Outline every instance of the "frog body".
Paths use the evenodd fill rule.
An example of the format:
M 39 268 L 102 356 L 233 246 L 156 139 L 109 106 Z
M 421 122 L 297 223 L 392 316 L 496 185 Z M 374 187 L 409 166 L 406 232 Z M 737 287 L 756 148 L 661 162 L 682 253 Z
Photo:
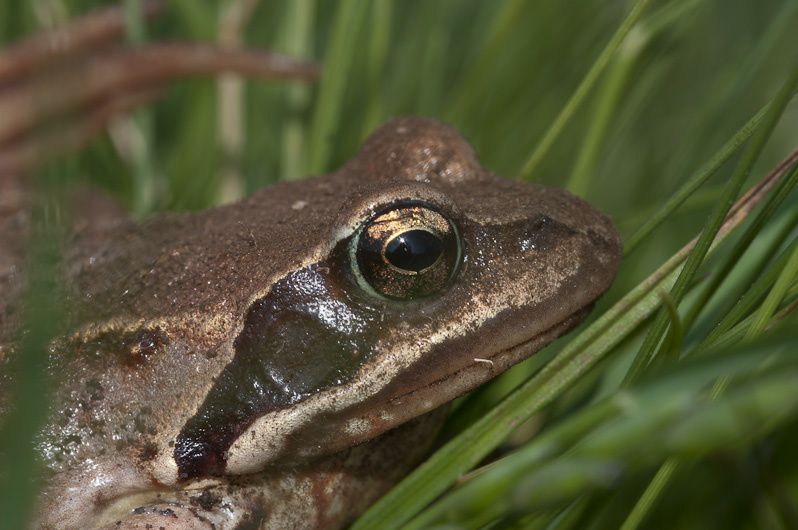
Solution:
M 481 167 L 471 147 L 451 128 L 431 119 L 403 118 L 388 122 L 371 136 L 354 159 L 332 174 L 263 189 L 243 201 L 198 213 L 164 215 L 139 223 L 120 217 L 74 232 L 63 264 L 70 310 L 69 331 L 52 343 L 51 366 L 61 377 L 51 414 L 37 447 L 49 473 L 36 524 L 46 528 L 272 528 L 336 528 L 350 521 L 425 456 L 443 417 L 443 405 L 524 359 L 578 323 L 611 282 L 619 265 L 620 242 L 609 218 L 565 191 L 499 178 Z M 8 309 L 0 338 L 12 353 L 15 316 Z

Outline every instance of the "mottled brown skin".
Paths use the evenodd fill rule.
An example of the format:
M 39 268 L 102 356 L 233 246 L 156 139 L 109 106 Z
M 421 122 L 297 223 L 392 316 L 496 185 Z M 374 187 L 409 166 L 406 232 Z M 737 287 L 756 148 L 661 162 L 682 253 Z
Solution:
M 503 179 L 483 170 L 470 146 L 452 129 L 431 119 L 407 118 L 391 121 L 373 134 L 353 160 L 332 175 L 267 188 L 238 203 L 194 214 L 169 214 L 139 224 L 120 217 L 101 226 L 86 226 L 70 239 L 65 264 L 73 332 L 55 342 L 52 363 L 64 377 L 39 448 L 50 472 L 37 523 L 43 527 L 174 528 L 336 528 L 349 521 L 419 461 L 436 431 L 442 413 L 427 413 L 505 370 L 577 324 L 613 280 L 621 254 L 618 236 L 609 220 L 585 202 L 560 190 Z M 408 199 L 425 201 L 451 216 L 463 232 L 463 265 L 448 287 L 435 296 L 406 303 L 375 299 L 358 287 L 346 262 L 346 242 L 381 206 Z M 301 317 L 312 318 L 320 338 L 329 326 L 329 344 L 349 335 L 344 324 L 319 324 L 327 314 L 318 308 L 297 314 L 276 287 L 313 299 L 303 273 L 323 287 L 321 301 L 359 324 L 352 333 L 353 363 L 335 383 L 299 380 L 314 390 L 298 396 L 278 395 L 233 429 L 206 418 L 227 418 L 211 396 L 242 348 L 242 337 L 286 321 L 287 337 L 264 367 L 305 358 L 312 367 L 331 354 L 306 345 L 291 349 L 292 336 L 302 343 Z M 9 234 L 21 217 L 0 219 L 1 285 L 20 284 L 19 263 Z M 0 348 L 11 351 L 16 309 L 14 288 L 1 297 Z M 200 439 L 200 459 L 180 462 L 179 451 Z M 291 307 L 252 313 L 257 302 Z M 208 399 L 211 413 L 186 427 Z M 390 430 L 421 415 L 406 427 Z

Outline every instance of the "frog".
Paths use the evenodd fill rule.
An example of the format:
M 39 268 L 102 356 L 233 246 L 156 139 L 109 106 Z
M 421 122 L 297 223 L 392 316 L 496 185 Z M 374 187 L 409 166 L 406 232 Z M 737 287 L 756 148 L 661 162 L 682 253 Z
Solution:
M 558 188 L 501 177 L 482 167 L 474 148 L 453 128 L 430 117 L 395 118 L 375 130 L 349 162 L 330 174 L 272 185 L 238 202 L 198 212 L 163 214 L 137 221 L 120 212 L 76 227 L 69 235 L 61 269 L 69 308 L 68 330 L 52 341 L 48 360 L 52 372 L 59 375 L 48 419 L 35 442 L 46 473 L 33 524 L 34 528 L 167 529 L 332 529 L 345 527 L 428 455 L 452 401 L 524 360 L 581 322 L 613 281 L 620 263 L 621 243 L 611 219 L 582 199 Z M 0 353 L 13 357 L 18 317 L 8 295 L 1 300 Z M 19 267 L 6 263 L 0 277 L 6 286 L 21 284 Z M 0 228 L 1 242 L 24 221 L 9 215 Z

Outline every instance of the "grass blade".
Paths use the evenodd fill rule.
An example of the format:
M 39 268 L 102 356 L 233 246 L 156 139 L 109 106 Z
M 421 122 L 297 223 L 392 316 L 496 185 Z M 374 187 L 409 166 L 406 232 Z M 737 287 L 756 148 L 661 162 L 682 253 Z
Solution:
M 597 95 L 594 114 L 590 121 L 583 143 L 566 186 L 569 191 L 581 197 L 586 197 L 590 187 L 590 181 L 600 157 L 605 139 L 631 75 L 647 45 L 662 31 L 666 29 L 699 5 L 700 0 L 685 0 L 668 4 L 646 19 L 636 24 L 619 48 L 617 55 L 610 65 Z
M 781 205 L 798 182 L 798 167 L 789 168 L 789 164 L 794 164 L 798 159 L 798 149 L 795 149 L 775 171 L 783 174 L 790 169 L 790 174 L 785 178 L 781 179 L 771 198 L 766 203 L 741 238 L 736 242 L 734 247 L 721 266 L 714 273 L 702 290 L 683 320 L 685 327 L 689 328 L 717 290 L 723 281 L 728 275 L 765 225 Z
M 405 526 L 404 530 L 426 529 L 446 515 L 449 520 L 468 520 L 473 512 L 480 513 L 487 507 L 500 513 L 507 513 L 523 504 L 524 510 L 547 506 L 547 501 L 578 497 L 572 494 L 575 484 L 562 478 L 568 476 L 577 480 L 577 485 L 595 487 L 605 485 L 605 480 L 624 467 L 623 461 L 639 466 L 639 459 L 654 460 L 653 456 L 640 453 L 666 453 L 662 443 L 657 450 L 653 441 L 644 438 L 668 433 L 668 423 L 681 423 L 681 418 L 694 411 L 701 415 L 697 403 L 709 400 L 705 388 L 719 375 L 729 376 L 750 373 L 767 361 L 768 374 L 760 373 L 761 378 L 773 373 L 781 378 L 784 370 L 798 371 L 798 366 L 780 337 L 767 338 L 756 345 L 738 345 L 730 349 L 716 350 L 711 356 L 699 359 L 650 379 L 630 390 L 621 392 L 571 416 L 528 444 L 517 452 L 487 466 L 478 474 Z M 533 482 L 519 487 L 528 492 L 523 495 L 511 495 L 514 484 L 531 476 Z M 693 444 L 700 436 L 696 434 L 689 437 L 679 435 L 682 445 L 688 437 Z M 726 436 L 717 440 L 719 445 L 727 443 L 730 437 Z M 625 460 L 628 452 L 636 453 L 635 459 Z M 788 333 L 792 344 L 796 343 L 796 335 Z M 761 392 L 752 383 L 752 392 Z
M 307 150 L 306 141 L 306 130 L 304 116 L 310 101 L 310 87 L 300 83 L 289 85 L 286 91 L 287 122 L 284 126 L 281 167 L 281 180 L 291 180 L 303 177 L 307 169 L 305 163 Z M 288 28 L 284 35 L 286 52 L 295 57 L 310 57 L 313 43 L 313 23 L 315 11 L 315 3 L 308 0 L 292 1 L 286 7 L 285 22 Z
M 636 0 L 630 12 L 595 61 L 568 101 L 557 116 L 521 169 L 519 177 L 530 180 L 535 170 L 564 129 L 565 127 L 609 63 L 618 48 L 640 17 L 648 4 L 649 0 Z
M 761 128 L 748 147 L 741 161 L 726 187 L 722 197 L 703 230 L 696 245 L 687 260 L 685 266 L 670 293 L 671 297 L 677 305 L 680 303 L 701 264 L 733 203 L 772 132 L 793 95 L 798 84 L 798 67 L 794 67 L 765 117 Z M 652 325 L 626 376 L 625 384 L 635 380 L 657 355 L 657 349 L 668 325 L 668 315 L 665 310 L 661 310 Z
M 624 242 L 624 253 L 628 256 L 660 225 L 703 184 L 723 166 L 732 156 L 754 133 L 764 118 L 770 107 L 771 102 L 764 106 L 723 145 L 711 159 L 692 176 L 659 208 L 655 214 L 649 217 L 637 231 Z
M 41 464 L 34 449 L 36 437 L 47 416 L 51 393 L 53 375 L 47 369 L 50 341 L 60 331 L 59 326 L 64 319 L 63 292 L 59 280 L 60 246 L 64 235 L 61 226 L 50 215 L 61 208 L 54 204 L 36 204 L 32 211 L 27 270 L 27 286 L 23 309 L 23 319 L 26 324 L 26 332 L 19 341 L 19 350 L 8 359 L 9 352 L 0 351 L 0 360 L 9 362 L 6 374 L 13 373 L 12 383 L 1 390 L 10 405 L 0 420 L 0 528 L 9 529 L 29 528 L 28 522 L 39 485 L 39 473 Z M 52 179 L 58 179 L 61 175 L 53 174 Z
M 327 51 L 323 63 L 323 70 L 309 139 L 309 171 L 313 174 L 321 174 L 328 171 L 335 133 L 339 126 L 344 92 L 356 50 L 356 42 L 368 10 L 368 3 L 362 0 L 342 0 L 337 7 L 331 35 L 327 45 Z
M 136 112 L 128 125 L 137 140 L 130 142 L 135 189 L 133 209 L 137 214 L 144 214 L 150 212 L 154 206 L 158 178 L 152 151 L 154 132 L 154 124 L 152 111 L 144 109 Z M 125 0 L 126 20 L 126 30 L 129 41 L 135 44 L 143 44 L 147 38 L 143 12 L 140 0 Z
M 745 339 L 749 340 L 761 334 L 775 313 L 779 305 L 783 300 L 798 274 L 798 245 L 792 251 L 785 266 L 781 271 L 773 287 L 768 294 L 768 295 L 755 314 L 753 320 L 748 328 Z

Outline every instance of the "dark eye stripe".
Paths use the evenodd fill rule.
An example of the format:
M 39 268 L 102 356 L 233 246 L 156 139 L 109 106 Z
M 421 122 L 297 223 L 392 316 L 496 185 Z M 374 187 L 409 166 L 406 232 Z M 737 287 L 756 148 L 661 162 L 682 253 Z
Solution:
M 330 309 L 341 295 L 334 288 L 335 278 L 329 263 L 321 262 L 292 273 L 275 283 L 268 295 L 254 302 L 247 313 L 242 331 L 234 342 L 235 353 L 233 359 L 220 374 L 196 414 L 185 423 L 175 442 L 174 455 L 180 479 L 184 480 L 203 476 L 218 476 L 225 473 L 227 450 L 245 430 L 263 415 L 294 405 L 325 389 L 348 382 L 368 357 L 373 339 L 357 327 L 358 315 L 340 315 L 340 322 L 330 321 Z

